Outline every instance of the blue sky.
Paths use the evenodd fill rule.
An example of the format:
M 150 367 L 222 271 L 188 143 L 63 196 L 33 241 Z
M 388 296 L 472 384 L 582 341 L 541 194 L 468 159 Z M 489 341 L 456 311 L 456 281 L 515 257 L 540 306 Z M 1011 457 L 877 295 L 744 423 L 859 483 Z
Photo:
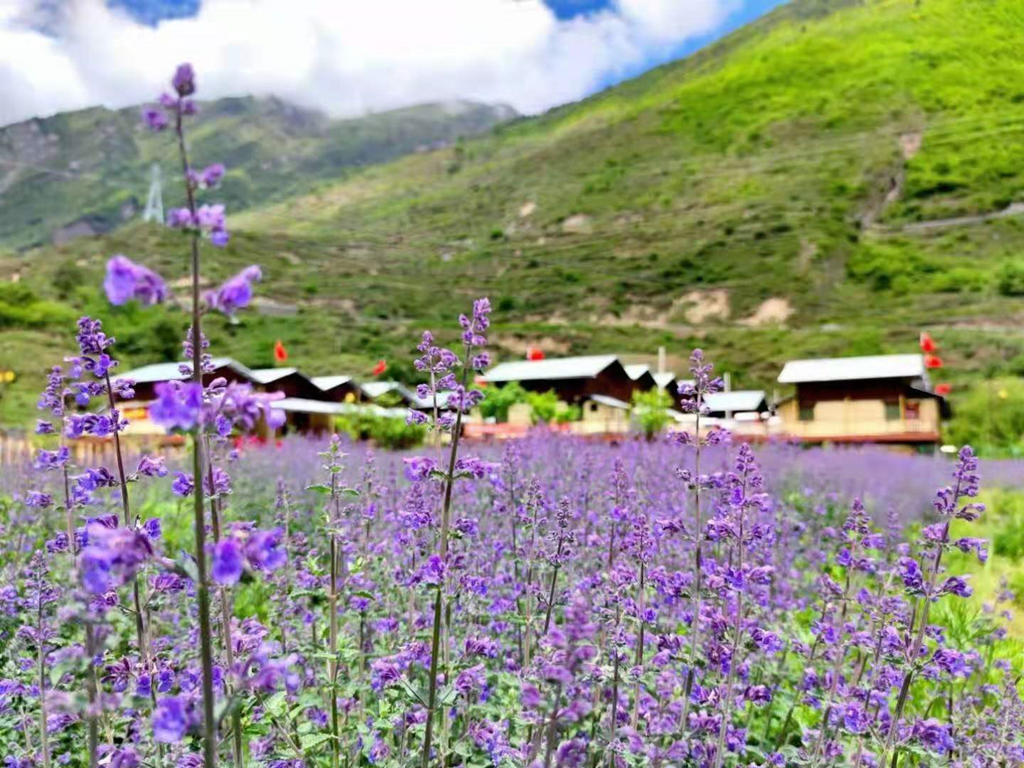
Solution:
M 784 0 L 73 0 L 0 0 L 0 124 L 95 105 L 122 107 L 150 100 L 167 86 L 168 74 L 185 59 L 199 71 L 203 98 L 270 94 L 341 117 L 431 101 L 451 102 L 461 99 L 508 104 L 529 115 L 581 98 L 658 65 L 686 55 L 779 5 Z

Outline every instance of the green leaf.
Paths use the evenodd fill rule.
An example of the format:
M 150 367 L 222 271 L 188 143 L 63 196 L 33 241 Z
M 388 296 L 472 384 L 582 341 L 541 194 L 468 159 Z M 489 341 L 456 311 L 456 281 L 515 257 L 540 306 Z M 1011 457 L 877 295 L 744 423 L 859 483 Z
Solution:
M 314 484 L 306 487 L 306 490 L 322 494 L 331 494 L 331 489 L 329 486 L 322 484 Z
M 329 734 L 308 734 L 310 735 L 305 735 L 300 738 L 300 745 L 304 751 L 311 750 L 331 741 L 333 735 Z
M 286 695 L 286 691 L 279 691 L 264 700 L 264 704 L 266 711 L 271 715 L 275 717 L 279 717 L 284 714 L 287 703 Z

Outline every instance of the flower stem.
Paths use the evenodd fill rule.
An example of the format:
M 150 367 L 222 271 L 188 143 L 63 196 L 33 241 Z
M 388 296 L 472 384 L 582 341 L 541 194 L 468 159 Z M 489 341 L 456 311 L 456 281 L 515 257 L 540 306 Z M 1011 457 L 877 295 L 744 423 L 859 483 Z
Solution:
M 435 599 L 430 672 L 426 727 L 422 757 L 422 768 L 428 768 L 433 731 L 433 724 L 436 705 L 438 656 L 441 636 L 442 606 L 444 583 L 438 585 L 438 592 Z M 441 558 L 443 563 L 447 564 L 449 523 L 455 469 L 462 423 L 462 406 L 458 407 L 452 436 L 442 510 L 440 541 Z M 463 389 L 468 378 L 468 368 L 470 351 L 467 347 L 467 357 L 463 371 Z
M 213 676 L 209 587 L 207 579 L 204 499 L 202 425 L 198 419 L 193 435 L 194 522 L 195 555 L 198 581 L 196 585 L 199 614 L 199 636 L 202 671 L 203 724 L 203 746 L 204 768 L 216 768 L 217 746 Z M 192 380 L 202 387 L 202 336 L 201 332 L 199 231 L 192 230 L 190 238 L 191 251 L 192 305 Z M 176 111 L 176 131 L 188 205 L 194 219 L 196 212 L 196 203 L 193 189 L 188 180 L 189 165 L 184 137 L 182 104 L 179 98 Z
M 40 713 L 39 729 L 42 753 L 43 768 L 50 768 L 50 754 L 48 736 L 48 728 L 46 702 L 46 665 L 45 642 L 43 618 L 43 592 L 40 575 L 40 583 L 37 587 L 38 591 L 37 600 L 37 635 L 38 657 L 38 674 Z

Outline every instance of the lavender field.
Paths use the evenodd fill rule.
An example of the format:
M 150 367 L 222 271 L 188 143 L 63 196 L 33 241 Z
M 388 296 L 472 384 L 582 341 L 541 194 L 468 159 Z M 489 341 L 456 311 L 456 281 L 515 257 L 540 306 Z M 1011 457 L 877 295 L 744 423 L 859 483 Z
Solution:
M 150 418 L 189 439 L 188 450 L 162 456 L 137 454 L 120 436 L 125 424 L 117 403 L 133 398 L 131 382 L 115 378 L 117 345 L 94 317 L 78 322 L 76 357 L 57 361 L 40 400 L 39 451 L 21 466 L 4 466 L 0 489 L 3 583 L 0 587 L 0 741 L 8 766 L 358 766 L 1011 766 L 1024 764 L 1023 641 L 1011 613 L 1024 550 L 1019 462 L 980 462 L 968 446 L 951 458 L 902 456 L 875 450 L 809 451 L 786 445 L 750 446 L 699 426 L 706 396 L 722 387 L 711 364 L 695 350 L 682 401 L 696 419 L 696 431 L 605 445 L 536 431 L 524 440 L 495 445 L 461 442 L 461 419 L 482 395 L 471 387 L 475 372 L 486 366 L 491 303 L 478 299 L 458 321 L 461 343 L 451 351 L 423 332 L 416 361 L 425 398 L 442 396 L 452 409 L 412 417 L 430 428 L 426 448 L 395 454 L 337 438 L 237 449 L 232 438 L 276 417 L 267 395 L 202 375 L 212 367 L 201 324 L 206 311 L 233 314 L 249 305 L 261 270 L 251 266 L 205 296 L 199 293 L 201 254 L 229 239 L 223 208 L 199 200 L 224 174 L 218 165 L 192 172 L 185 137 L 196 81 L 187 64 L 174 73 L 174 92 L 145 114 L 149 127 L 177 133 L 189 206 L 172 213 L 190 258 L 192 328 L 183 346 L 188 381 L 160 384 Z M 122 255 L 111 259 L 105 288 L 112 304 L 167 300 L 162 277 Z M 108 466 L 80 466 L 68 442 L 82 436 L 108 439 L 114 446 Z

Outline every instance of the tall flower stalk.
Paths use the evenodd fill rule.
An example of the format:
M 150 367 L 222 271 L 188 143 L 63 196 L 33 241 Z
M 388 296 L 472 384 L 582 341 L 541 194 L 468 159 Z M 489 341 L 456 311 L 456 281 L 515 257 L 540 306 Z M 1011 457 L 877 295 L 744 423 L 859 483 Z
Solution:
M 705 362 L 703 351 L 697 348 L 690 356 L 690 371 L 694 378 L 692 382 L 679 385 L 683 411 L 694 415 L 694 432 L 692 436 L 682 433 L 681 439 L 694 446 L 694 469 L 692 473 L 685 469 L 679 471 L 680 477 L 693 491 L 693 514 L 692 535 L 694 543 L 694 575 L 691 601 L 693 606 L 690 630 L 690 647 L 682 715 L 682 726 L 686 727 L 695 675 L 698 646 L 701 632 L 703 573 L 703 528 L 701 491 L 708 481 L 703 475 L 701 463 L 703 449 L 706 445 L 714 444 L 717 432 L 712 432 L 706 437 L 700 436 L 701 418 L 709 412 L 705 400 L 706 396 L 721 390 L 723 383 L 721 379 L 712 377 L 713 366 Z
M 421 763 L 425 768 L 429 765 L 437 700 L 438 665 L 441 648 L 442 620 L 451 616 L 444 609 L 449 543 L 452 496 L 455 479 L 483 472 L 479 461 L 472 463 L 465 460 L 460 464 L 458 452 L 464 414 L 478 402 L 482 395 L 477 391 L 467 389 L 470 371 L 484 369 L 490 363 L 485 353 L 475 354 L 475 350 L 486 344 L 485 332 L 489 326 L 490 303 L 485 297 L 474 302 L 472 317 L 460 316 L 464 356 L 464 360 L 458 361 L 452 353 L 433 347 L 431 338 L 426 333 L 421 345 L 424 355 L 417 362 L 417 367 L 435 374 L 444 373 L 444 377 L 438 381 L 436 388 L 447 391 L 447 408 L 455 412 L 454 423 L 448 415 L 438 416 L 435 428 L 451 424 L 451 441 L 446 470 L 439 469 L 432 460 L 419 459 L 420 473 L 424 476 L 437 476 L 444 482 L 439 537 L 439 552 L 437 557 L 442 575 L 439 581 L 434 601 L 426 726 Z M 453 369 L 461 365 L 461 378 L 457 384 Z
M 959 453 L 957 465 L 953 474 L 954 484 L 937 491 L 934 508 L 945 519 L 923 529 L 924 550 L 930 551 L 931 561 L 926 578 L 922 580 L 920 564 L 910 558 L 902 558 L 900 565 L 901 575 L 908 590 L 918 595 L 920 614 L 915 631 L 913 614 L 908 633 L 913 636 L 906 658 L 907 665 L 900 687 L 896 704 L 879 758 L 879 765 L 884 768 L 893 749 L 896 735 L 915 675 L 919 669 L 931 603 L 947 593 L 967 598 L 972 592 L 961 577 L 950 577 L 940 585 L 941 564 L 943 553 L 952 546 L 949 536 L 951 523 L 955 518 L 973 522 L 984 510 L 984 505 L 970 501 L 961 504 L 961 500 L 975 498 L 979 491 L 978 461 L 970 447 L 966 445 Z M 893 753 L 892 766 L 896 765 L 898 753 Z

